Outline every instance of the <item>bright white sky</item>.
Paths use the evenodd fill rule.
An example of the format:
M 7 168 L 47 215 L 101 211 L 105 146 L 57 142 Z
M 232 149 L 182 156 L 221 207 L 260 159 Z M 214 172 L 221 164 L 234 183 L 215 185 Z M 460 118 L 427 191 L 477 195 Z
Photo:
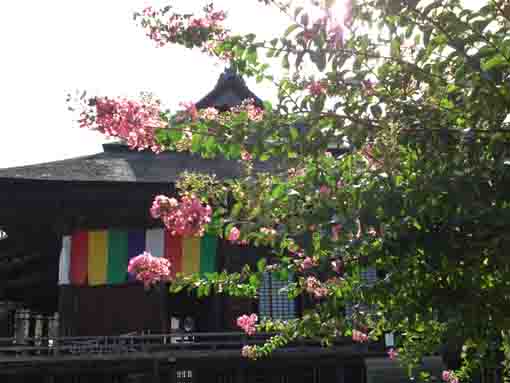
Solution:
M 152 91 L 174 110 L 180 101 L 197 101 L 212 89 L 224 67 L 201 53 L 177 47 L 155 48 L 132 20 L 132 12 L 143 8 L 148 0 L 17 0 L 11 1 L 3 0 L 0 9 L 0 129 L 1 135 L 0 168 L 50 161 L 99 152 L 105 139 L 97 133 L 77 128 L 73 123 L 73 115 L 66 110 L 65 95 L 77 89 L 103 95 L 136 95 L 141 91 Z M 255 0 L 216 0 L 217 7 L 228 11 L 230 27 L 236 32 L 255 32 L 267 38 L 282 32 L 288 24 L 288 19 L 274 10 L 263 7 Z M 189 9 L 200 9 L 206 0 L 172 0 L 172 4 Z M 248 82 L 249 87 L 262 99 L 272 99 L 272 90 Z M 481 4 L 486 0 L 466 0 L 467 5 Z M 151 5 L 163 5 L 169 3 L 162 0 L 152 0 Z
M 75 127 L 72 114 L 67 112 L 65 98 L 67 93 L 78 89 L 104 95 L 136 95 L 141 91 L 152 91 L 174 109 L 180 101 L 197 101 L 213 88 L 224 66 L 201 53 L 178 47 L 156 48 L 132 19 L 133 11 L 141 9 L 148 3 L 144 0 L 75 0 L 71 1 L 53 0 L 16 0 L 2 2 L 0 9 L 0 129 L 1 133 L 0 168 L 50 161 L 99 152 L 104 139 L 100 134 Z M 215 5 L 229 12 L 229 26 L 236 32 L 256 32 L 266 37 L 283 31 L 289 20 L 275 11 L 260 6 L 256 0 L 216 0 Z M 205 0 L 172 0 L 172 4 L 198 10 L 205 4 Z M 261 98 L 272 97 L 271 91 L 249 83 L 250 88 Z M 151 5 L 163 5 L 170 2 L 152 0 Z

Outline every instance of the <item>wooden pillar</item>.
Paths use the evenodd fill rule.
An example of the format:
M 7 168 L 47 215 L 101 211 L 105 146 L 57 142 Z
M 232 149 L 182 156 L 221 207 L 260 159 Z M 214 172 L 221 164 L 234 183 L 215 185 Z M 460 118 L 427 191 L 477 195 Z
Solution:
M 213 323 L 213 330 L 217 332 L 220 331 L 224 330 L 222 315 L 223 310 L 222 309 L 222 298 L 220 295 L 213 293 L 212 297 L 211 298 L 212 307 Z
M 158 286 L 159 302 L 160 319 L 161 333 L 165 334 L 169 333 L 168 316 L 169 316 L 168 311 L 168 289 L 166 283 L 160 282 Z
M 160 370 L 159 360 L 157 359 L 156 358 L 153 362 L 153 378 L 152 382 L 155 383 L 161 383 Z
M 340 365 L 336 367 L 335 372 L 336 377 L 335 382 L 338 383 L 345 383 L 345 367 L 342 365 Z
M 237 368 L 236 370 L 236 374 L 235 383 L 244 383 L 246 382 L 246 378 L 245 369 L 243 368 Z
M 168 374 L 168 378 L 167 382 L 170 383 L 175 383 L 176 381 L 176 364 L 175 362 L 170 364 L 169 372 Z

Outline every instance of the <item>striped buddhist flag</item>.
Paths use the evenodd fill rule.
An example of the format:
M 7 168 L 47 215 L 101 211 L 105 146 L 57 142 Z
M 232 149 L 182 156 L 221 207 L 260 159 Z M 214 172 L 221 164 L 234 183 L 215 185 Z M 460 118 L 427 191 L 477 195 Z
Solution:
M 70 278 L 71 284 L 76 285 L 87 285 L 88 255 L 88 233 L 84 231 L 79 231 L 72 235 L 71 244 Z
M 86 285 L 95 286 L 109 284 L 121 284 L 129 280 L 134 280 L 134 276 L 128 276 L 127 271 L 128 261 L 147 250 L 154 256 L 167 258 L 171 263 L 172 277 L 179 273 L 186 275 L 194 273 L 204 273 L 216 271 L 216 256 L 218 240 L 215 236 L 191 237 L 184 238 L 177 236 L 172 236 L 169 232 L 162 229 L 150 229 L 148 230 L 96 230 L 87 232 L 81 231 L 74 233 L 71 238 L 64 236 L 60 260 L 59 275 L 59 284 Z

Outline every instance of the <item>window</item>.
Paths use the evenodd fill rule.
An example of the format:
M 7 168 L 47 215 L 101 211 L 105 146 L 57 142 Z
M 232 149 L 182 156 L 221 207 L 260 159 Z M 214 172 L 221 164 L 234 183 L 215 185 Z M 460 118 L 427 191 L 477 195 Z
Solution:
M 279 280 L 273 274 L 266 272 L 263 275 L 262 285 L 259 292 L 260 299 L 259 300 L 259 314 L 261 318 L 267 318 L 285 320 L 296 318 L 296 309 L 294 300 L 289 299 L 285 290 L 289 282 Z M 289 277 L 289 281 L 291 281 L 293 277 Z
M 377 280 L 377 272 L 375 267 L 368 267 L 360 271 L 360 276 L 363 284 L 369 287 L 373 286 Z M 354 312 L 354 308 L 352 303 L 346 305 L 346 318 L 352 318 Z M 357 309 L 361 311 L 367 312 L 371 312 L 372 309 L 365 304 L 361 302 L 357 304 Z
M 192 383 L 193 381 L 193 371 L 191 370 L 177 370 L 176 373 L 176 382 L 179 383 Z

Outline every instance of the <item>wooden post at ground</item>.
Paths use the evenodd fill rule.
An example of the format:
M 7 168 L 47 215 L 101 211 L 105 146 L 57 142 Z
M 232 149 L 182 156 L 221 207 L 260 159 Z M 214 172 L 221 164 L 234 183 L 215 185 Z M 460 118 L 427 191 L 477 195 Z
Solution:
M 344 383 L 345 381 L 345 369 L 343 365 L 340 365 L 336 367 L 335 371 L 336 377 L 335 382 L 338 383 Z
M 163 334 L 169 334 L 168 317 L 168 290 L 165 282 L 160 282 L 158 287 L 159 287 L 158 291 L 159 295 L 159 307 L 160 315 L 161 329 L 160 329 Z
M 153 378 L 152 382 L 155 383 L 161 383 L 160 373 L 160 369 L 159 360 L 157 359 L 156 358 L 153 362 Z

